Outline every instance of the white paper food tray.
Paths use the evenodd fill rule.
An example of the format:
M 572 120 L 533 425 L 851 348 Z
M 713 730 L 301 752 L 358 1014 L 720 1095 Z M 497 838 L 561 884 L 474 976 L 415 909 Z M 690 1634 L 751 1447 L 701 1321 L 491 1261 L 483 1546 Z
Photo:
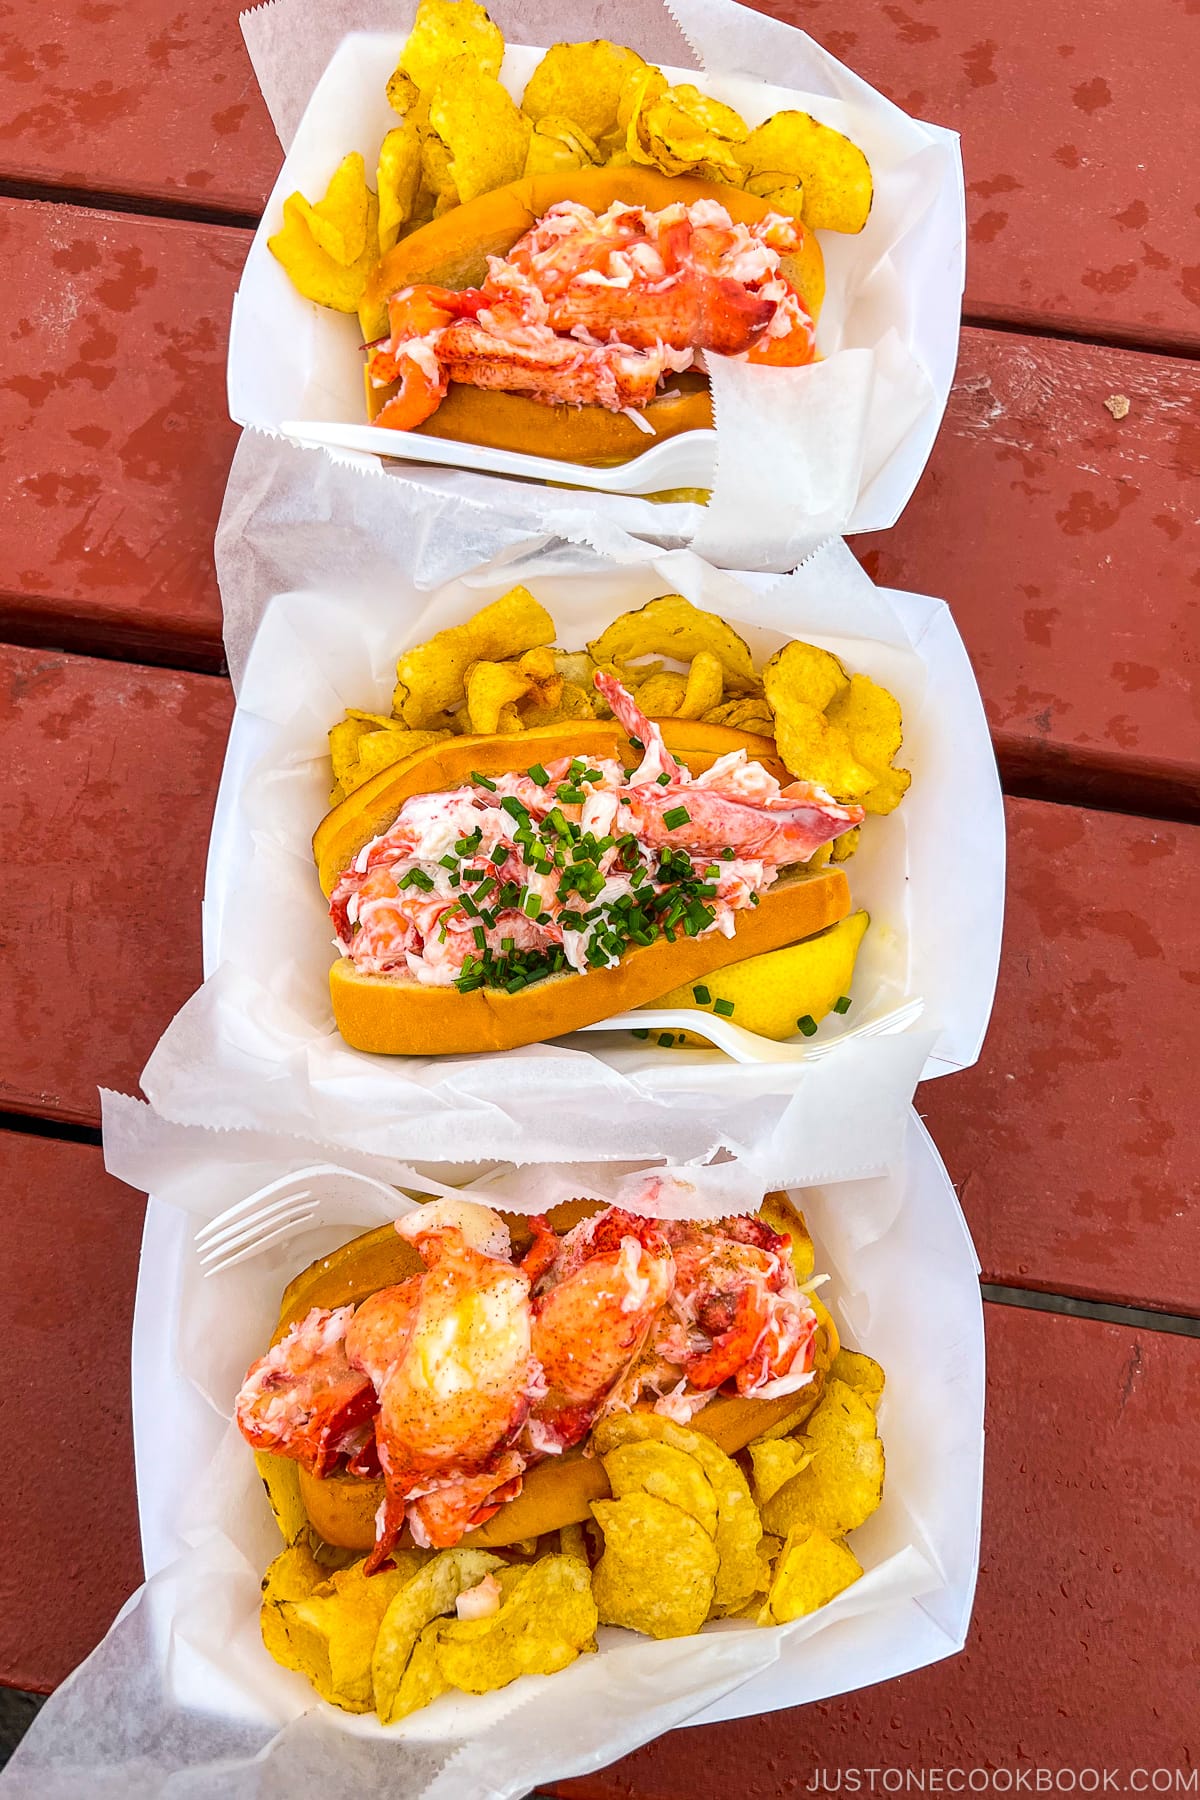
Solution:
M 944 412 L 957 355 L 965 244 L 962 171 L 955 134 L 910 119 L 805 35 L 733 5 L 706 20 L 707 7 L 676 8 L 682 27 L 708 55 L 698 83 L 754 124 L 783 108 L 799 108 L 846 132 L 868 153 L 875 179 L 875 199 L 866 228 L 856 236 L 821 232 L 829 284 L 818 335 L 819 351 L 839 368 L 781 372 L 798 383 L 764 442 L 763 423 L 735 389 L 734 369 L 717 395 L 723 469 L 708 511 L 693 504 L 655 505 L 631 496 L 592 493 L 588 503 L 605 522 L 653 542 L 692 543 L 713 561 L 785 569 L 821 534 L 883 529 L 896 521 L 920 477 Z M 297 189 L 316 199 L 344 154 L 357 149 L 373 171 L 380 140 L 394 122 L 383 91 L 404 43 L 403 31 L 354 32 L 337 43 L 297 127 L 247 260 L 235 303 L 228 364 L 229 405 L 235 421 L 273 432 L 292 422 L 365 424 L 357 322 L 304 300 L 266 246 L 281 226 L 283 200 Z M 478 499 L 536 529 L 569 510 L 571 497 L 502 476 L 393 461 L 389 466 L 435 491 Z M 268 100 L 290 74 L 276 41 L 269 49 L 249 27 L 246 35 Z M 543 51 L 510 41 L 501 76 L 517 99 Z M 376 455 L 331 451 L 367 473 L 385 466 Z M 355 20 L 392 25 L 395 13 L 359 5 Z M 623 40 L 619 8 L 591 25 Z M 665 65 L 670 80 L 697 81 L 697 69 Z M 757 467 L 755 479 L 735 484 L 733 465 Z M 479 446 L 463 462 L 485 470 L 489 454 Z M 454 446 L 431 439 L 430 457 L 443 458 Z M 298 24 L 310 14 L 302 0 L 291 8 Z M 563 20 L 561 36 L 576 36 L 577 20 Z
M 817 1245 L 817 1267 L 833 1277 L 824 1294 L 848 1343 L 863 1347 L 886 1367 L 887 1385 L 879 1416 L 888 1469 L 884 1505 L 852 1543 L 869 1574 L 908 1545 L 934 1570 L 925 1592 L 843 1617 L 834 1608 L 811 1633 L 783 1643 L 780 1658 L 693 1715 L 683 1706 L 670 1723 L 706 1723 L 823 1699 L 921 1667 L 961 1648 L 969 1621 L 978 1561 L 983 1452 L 984 1341 L 976 1259 L 951 1183 L 916 1113 L 910 1114 L 903 1163 L 885 1178 L 797 1194 Z M 242 1371 L 269 1336 L 283 1284 L 309 1260 L 355 1234 L 350 1224 L 316 1230 L 211 1283 L 202 1281 L 192 1246 L 196 1217 L 152 1199 L 148 1207 L 134 1321 L 133 1400 L 139 1510 L 147 1578 L 158 1576 L 197 1544 L 201 1516 L 264 1566 L 279 1544 L 244 1447 L 226 1420 Z M 276 1670 L 258 1646 L 254 1582 L 223 1611 L 230 1649 L 191 1626 L 172 1654 L 173 1698 L 180 1707 L 226 1710 L 284 1725 L 312 1701 L 306 1682 Z M 442 1703 L 405 1723 L 403 1739 L 433 1740 L 464 1727 L 463 1702 Z M 531 1780 L 549 1780 L 608 1759 L 592 1752 L 586 1706 L 576 1711 L 579 1764 L 544 1760 L 528 1771 Z M 573 1706 L 570 1675 L 520 1684 L 552 1706 Z M 236 1174 L 213 1166 L 212 1212 L 237 1197 Z M 378 1735 L 379 1727 L 319 1708 L 346 1731 Z M 599 1723 L 601 1747 L 622 1730 Z M 494 1702 L 467 1702 L 483 1721 Z M 522 1792 L 503 1784 L 502 1759 L 495 1793 Z M 629 1644 L 627 1634 L 607 1633 L 608 1644 Z M 614 1755 L 639 1739 L 622 1736 Z
M 412 1159 L 472 1156 L 527 1161 L 704 1156 L 720 1143 L 765 1157 L 764 1179 L 823 1180 L 882 1168 L 917 1079 L 966 1066 L 977 1057 L 991 1006 L 1003 915 L 1003 810 L 987 729 L 973 673 L 947 607 L 933 599 L 874 589 L 840 543 L 784 582 L 717 573 L 685 553 L 638 565 L 616 565 L 579 550 L 508 563 L 423 595 L 395 568 L 384 605 L 374 584 L 278 595 L 267 608 L 243 676 L 214 823 L 206 880 L 204 931 L 206 985 L 170 1027 L 142 1077 L 146 1094 L 165 1117 L 199 1125 L 265 1126 Z M 913 771 L 912 788 L 895 814 L 868 820 L 859 852 L 847 866 L 854 902 L 872 914 L 846 1017 L 829 1016 L 815 1040 L 763 1046 L 763 1062 L 737 1065 L 716 1050 L 665 1050 L 621 1032 L 591 1032 L 500 1056 L 430 1059 L 364 1057 L 333 1033 L 327 986 L 331 931 L 310 856 L 310 834 L 327 806 L 326 732 L 347 705 L 388 708 L 398 649 L 468 615 L 518 579 L 528 582 L 556 619 L 563 644 L 581 645 L 620 612 L 674 587 L 731 621 L 761 655 L 792 636 L 813 639 L 898 693 L 906 722 L 901 762 Z M 869 1037 L 870 1027 L 916 997 L 924 1009 L 899 1037 Z

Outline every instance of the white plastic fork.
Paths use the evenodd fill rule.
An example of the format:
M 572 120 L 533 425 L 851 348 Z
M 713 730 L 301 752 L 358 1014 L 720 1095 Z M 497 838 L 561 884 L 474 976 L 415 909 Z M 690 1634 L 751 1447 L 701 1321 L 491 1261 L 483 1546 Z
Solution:
M 656 442 L 648 438 L 646 450 L 622 464 L 602 468 L 371 425 L 302 420 L 283 422 L 279 428 L 284 435 L 302 444 L 507 475 L 612 493 L 640 495 L 678 488 L 711 488 L 716 475 L 716 433 L 711 428 L 687 432 Z
M 194 1240 L 206 1278 L 231 1268 L 309 1227 L 317 1218 L 323 1224 L 362 1217 L 364 1198 L 385 1198 L 396 1217 L 410 1208 L 405 1198 L 395 1187 L 340 1166 L 326 1163 L 305 1167 L 264 1186 L 201 1227 Z M 429 1191 L 447 1191 L 432 1183 Z
M 916 997 L 871 1020 L 818 1044 L 797 1044 L 769 1039 L 748 1030 L 729 1019 L 700 1009 L 642 1007 L 579 1029 L 591 1032 L 640 1029 L 659 1031 L 689 1031 L 704 1037 L 739 1063 L 809 1063 L 833 1056 L 847 1042 L 873 1037 L 897 1035 L 922 1016 L 924 1001 Z

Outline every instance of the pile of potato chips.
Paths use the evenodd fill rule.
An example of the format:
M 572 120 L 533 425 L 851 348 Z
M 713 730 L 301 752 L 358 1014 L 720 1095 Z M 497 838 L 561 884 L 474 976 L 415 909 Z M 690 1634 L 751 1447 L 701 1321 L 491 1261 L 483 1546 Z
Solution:
M 477 0 L 420 0 L 412 31 L 386 90 L 400 122 L 385 135 L 378 154 L 374 192 L 361 155 L 346 156 L 322 199 L 313 205 L 297 192 L 284 203 L 284 225 L 269 246 L 303 296 L 335 310 L 355 312 L 373 265 L 403 236 L 458 205 L 523 177 L 597 166 L 646 166 L 672 174 L 686 173 L 745 189 L 812 228 L 856 233 L 866 224 L 874 190 L 868 160 L 850 140 L 801 111 L 781 111 L 751 131 L 736 112 L 687 83 L 675 87 L 633 50 L 604 40 L 553 45 L 530 77 L 519 108 L 498 78 L 505 51 L 503 35 Z
M 286 1545 L 264 1576 L 261 1624 L 264 1643 L 276 1661 L 307 1676 L 322 1698 L 347 1711 L 376 1713 L 385 1724 L 397 1722 L 450 1690 L 478 1694 L 501 1688 L 525 1673 L 554 1674 L 595 1645 L 597 1625 L 618 1626 L 660 1639 L 693 1635 L 711 1619 L 734 1617 L 774 1626 L 817 1611 L 863 1573 L 846 1539 L 882 1502 L 885 1461 L 874 1414 L 884 1387 L 883 1370 L 866 1355 L 838 1347 L 814 1409 L 804 1389 L 796 1395 L 797 1408 L 733 1458 L 703 1434 L 648 1411 L 612 1415 L 595 1428 L 590 1445 L 602 1462 L 612 1497 L 591 1502 L 591 1519 L 498 1552 L 460 1546 L 443 1552 L 398 1549 L 389 1568 L 367 1578 L 362 1560 L 316 1541 L 299 1498 L 295 1465 L 268 1455 L 256 1459 Z M 791 1236 L 798 1279 L 811 1281 L 814 1248 L 801 1215 L 770 1218 L 769 1201 L 763 1215 Z
M 724 725 L 766 740 L 759 753 L 776 752 L 794 776 L 819 783 L 838 801 L 859 801 L 868 813 L 888 813 L 898 805 L 912 778 L 892 765 L 903 741 L 900 706 L 890 693 L 862 674 L 850 675 L 832 653 L 798 641 L 787 644 L 758 672 L 748 645 L 724 620 L 677 595 L 665 595 L 620 616 L 582 651 L 557 650 L 555 620 L 527 589 L 518 585 L 467 620 L 400 654 L 391 716 L 351 709 L 329 734 L 336 804 L 379 772 L 449 735 L 509 733 L 610 714 L 592 681 L 596 669 L 609 669 L 633 692 L 646 715 Z M 832 857 L 843 861 L 858 844 L 858 829 L 835 842 Z

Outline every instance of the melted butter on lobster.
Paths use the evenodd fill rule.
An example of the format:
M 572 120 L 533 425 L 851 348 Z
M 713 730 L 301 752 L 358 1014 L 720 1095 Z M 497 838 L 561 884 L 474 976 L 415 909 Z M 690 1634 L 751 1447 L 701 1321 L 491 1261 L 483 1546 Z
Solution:
M 450 1547 L 521 1491 L 524 1470 L 582 1440 L 600 1416 L 644 1403 L 677 1420 L 691 1419 L 722 1387 L 745 1397 L 775 1399 L 811 1381 L 816 1315 L 793 1270 L 787 1240 L 753 1217 L 707 1222 L 653 1220 L 608 1207 L 558 1236 L 542 1218 L 530 1220 L 534 1241 L 520 1264 L 513 1260 L 508 1229 L 496 1213 L 465 1200 L 432 1202 L 399 1220 L 395 1229 L 416 1247 L 425 1270 L 353 1307 L 314 1308 L 250 1369 L 236 1402 L 236 1423 L 253 1448 L 292 1458 L 320 1478 L 339 1468 L 368 1477 L 382 1472 L 386 1486 L 368 1569 L 381 1567 L 407 1523 L 418 1545 Z

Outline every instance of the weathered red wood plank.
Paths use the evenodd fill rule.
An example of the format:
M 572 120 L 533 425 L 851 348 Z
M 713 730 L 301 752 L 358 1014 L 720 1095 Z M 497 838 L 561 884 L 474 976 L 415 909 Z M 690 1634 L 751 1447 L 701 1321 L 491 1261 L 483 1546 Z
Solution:
M 8 855 L 0 862 L 0 915 L 4 920 L 5 975 L 0 990 L 0 1108 L 93 1124 L 98 1119 L 97 1083 L 133 1089 L 158 1034 L 200 980 L 199 923 L 205 849 L 231 707 L 229 685 L 220 679 L 0 647 L 0 764 L 5 771 Z
M 974 316 L 1060 325 L 1089 334 L 1128 333 L 1146 342 L 1200 342 L 1200 279 L 1188 168 L 1180 75 L 1194 57 L 1186 6 L 1163 2 L 1151 10 L 1105 0 L 1083 14 L 1068 0 L 1012 0 L 982 16 L 952 0 L 923 0 L 880 8 L 868 0 L 773 0 L 759 7 L 804 27 L 906 109 L 958 129 L 965 139 L 971 259 L 967 303 Z M 0 30 L 0 52 L 9 78 L 0 103 L 0 175 L 238 211 L 259 210 L 279 165 L 279 150 L 246 58 L 236 20 L 240 0 L 215 0 L 185 9 L 174 0 L 141 0 L 123 7 L 106 0 L 9 0 Z
M 0 302 L 0 337 L 8 346 L 0 389 L 0 474 L 7 496 L 0 536 L 0 624 L 49 635 L 63 613 L 84 620 L 73 642 L 154 648 L 166 634 L 179 654 L 217 655 L 220 613 L 210 545 L 237 430 L 227 418 L 222 374 L 231 297 L 250 238 L 242 232 L 0 199 L 0 253 L 7 273 Z
M 1200 471 L 1200 369 L 1182 360 L 992 332 L 967 331 L 944 427 L 912 503 L 893 530 L 851 540 L 877 582 L 944 596 L 956 614 L 980 681 L 1002 766 L 1017 779 L 1045 767 L 1073 775 L 1074 797 L 1085 798 L 1089 780 L 1108 795 L 1125 780 L 1124 802 L 1137 811 L 1139 784 L 1181 803 L 1200 801 L 1200 570 L 1194 530 L 1196 476 Z M 1110 396 L 1126 397 L 1130 411 L 1118 421 L 1104 405 Z
M 1200 1519 L 1196 1493 L 1200 1448 L 1187 1423 L 1200 1399 L 1200 1342 L 995 1306 L 987 1309 L 989 1376 L 987 1473 L 981 1571 L 971 1638 L 959 1658 L 831 1702 L 738 1722 L 675 1732 L 591 1777 L 549 1786 L 566 1800 L 784 1799 L 817 1791 L 818 1771 L 835 1792 L 840 1771 L 861 1770 L 859 1794 L 903 1791 L 903 1778 L 882 1771 L 960 1771 L 948 1790 L 974 1770 L 1020 1770 L 1034 1793 L 1035 1770 L 1119 1769 L 1118 1793 L 1133 1769 L 1180 1769 L 1188 1780 L 1200 1721 L 1195 1674 L 1200 1646 L 1194 1610 L 1179 1604 L 1179 1567 L 1191 1567 Z
M 4 1479 L 0 1487 L 0 1683 L 44 1691 L 61 1681 L 101 1637 L 124 1599 L 142 1581 L 130 1425 L 129 1342 L 143 1207 L 141 1197 L 106 1175 L 98 1149 L 4 1131 L 0 1136 L 0 1291 L 4 1318 L 5 1378 L 0 1396 L 0 1432 L 6 1447 Z
M 1190 494 L 1200 457 L 1200 375 L 1183 360 L 969 330 L 945 427 L 915 499 L 894 531 L 854 542 L 877 580 L 948 597 L 974 657 L 1005 767 L 1016 776 L 1062 767 L 1077 784 L 1094 778 L 1105 798 L 1126 779 L 1134 808 L 1144 785 L 1176 798 L 1194 783 L 1200 743 L 1199 597 Z M 11 274 L 0 300 L 0 333 L 12 345 L 11 372 L 0 378 L 0 460 L 11 494 L 0 528 L 0 635 L 89 648 L 134 648 L 177 661 L 220 657 L 220 613 L 210 546 L 236 431 L 224 415 L 223 367 L 228 314 L 246 235 L 226 230 L 0 201 L 0 233 Z M 1116 422 L 1102 404 L 1114 392 L 1130 399 L 1130 414 Z
M 0 63 L 7 77 L 0 103 L 0 169 L 7 178 L 240 211 L 260 209 L 282 155 L 246 55 L 238 25 L 239 0 L 140 0 L 123 5 L 111 0 L 9 0 L 0 13 Z
M 988 1280 L 1200 1314 L 1200 1123 L 1195 1105 L 1195 1067 L 1185 1047 L 1193 1031 L 1200 980 L 1200 828 L 1025 801 L 1008 802 L 1009 878 L 1005 941 L 996 1006 L 980 1062 L 971 1071 L 922 1087 L 917 1100 L 956 1182 Z

